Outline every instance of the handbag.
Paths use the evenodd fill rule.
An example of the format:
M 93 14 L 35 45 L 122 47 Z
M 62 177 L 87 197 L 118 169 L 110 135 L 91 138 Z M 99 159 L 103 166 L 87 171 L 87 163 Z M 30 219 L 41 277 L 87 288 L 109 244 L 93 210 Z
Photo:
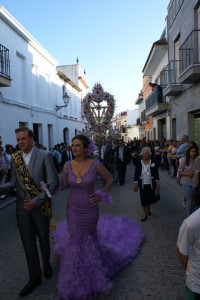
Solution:
M 155 191 L 154 197 L 151 202 L 151 203 L 155 203 L 159 201 L 160 199 L 160 195 L 159 191 Z

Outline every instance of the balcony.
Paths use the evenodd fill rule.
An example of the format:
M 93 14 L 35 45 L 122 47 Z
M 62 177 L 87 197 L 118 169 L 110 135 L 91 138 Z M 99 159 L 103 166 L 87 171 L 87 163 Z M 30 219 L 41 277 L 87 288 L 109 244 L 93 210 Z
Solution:
M 11 85 L 10 70 L 10 63 L 9 54 L 9 50 L 0 44 L 0 87 L 9 87 Z
M 183 84 L 180 84 L 179 81 L 178 77 L 179 77 L 180 62 L 182 62 L 179 60 L 171 60 L 164 70 L 162 75 L 163 81 L 163 85 L 164 87 L 163 92 L 163 96 L 174 96 L 179 93 L 183 91 Z
M 140 118 L 137 118 L 136 121 L 136 125 L 141 125 L 141 121 Z
M 136 100 L 135 104 L 138 105 L 143 101 L 143 94 L 144 93 L 140 92 Z
M 193 30 L 185 41 L 179 49 L 180 53 L 181 62 L 180 67 L 180 73 L 179 82 L 182 83 L 188 84 L 192 84 L 200 80 L 200 30 Z
M 141 121 L 143 124 L 146 120 L 145 111 L 144 109 L 141 113 Z
M 163 98 L 163 94 L 161 88 L 157 87 L 152 92 L 146 99 L 146 117 L 149 116 L 155 116 L 160 114 L 168 110 L 169 104 L 166 100 L 164 96 Z

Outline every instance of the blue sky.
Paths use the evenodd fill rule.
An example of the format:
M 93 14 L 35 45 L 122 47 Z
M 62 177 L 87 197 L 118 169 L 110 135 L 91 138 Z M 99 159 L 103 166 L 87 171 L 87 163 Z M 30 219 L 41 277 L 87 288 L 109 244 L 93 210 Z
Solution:
M 86 71 L 86 77 L 90 90 L 96 82 L 101 83 L 105 91 L 113 94 L 117 102 L 117 106 L 116 111 L 124 110 L 133 108 L 136 99 L 142 87 L 142 70 L 152 45 L 155 41 L 159 39 L 165 26 L 169 0 L 101 0 L 36 0 L 32 1 L 24 0 L 0 0 L 0 3 L 57 59 L 60 65 L 75 64 L 78 57 L 81 68 Z

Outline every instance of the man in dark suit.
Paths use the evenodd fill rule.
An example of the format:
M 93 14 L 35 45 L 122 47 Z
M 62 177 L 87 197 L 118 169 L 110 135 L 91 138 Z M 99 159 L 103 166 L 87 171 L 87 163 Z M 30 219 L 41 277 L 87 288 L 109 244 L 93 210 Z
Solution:
M 73 160 L 74 158 L 71 150 L 71 146 L 70 145 L 66 145 L 63 150 L 62 152 L 61 163 L 61 168 L 63 171 L 64 164 L 69 160 Z
M 21 290 L 20 295 L 23 296 L 27 295 L 32 292 L 35 287 L 41 283 L 41 270 L 37 245 L 36 238 L 37 236 L 40 246 L 41 253 L 43 264 L 44 276 L 49 279 L 52 275 L 52 269 L 50 263 L 50 243 L 49 230 L 51 211 L 51 207 L 50 203 L 51 199 L 51 194 L 55 192 L 59 185 L 59 179 L 54 164 L 52 154 L 47 151 L 41 150 L 34 146 L 33 131 L 27 128 L 19 128 L 15 130 L 17 141 L 20 151 L 15 152 L 12 156 L 12 161 L 11 178 L 9 182 L 1 186 L 0 187 L 0 193 L 7 190 L 12 190 L 16 187 L 16 211 L 18 227 L 25 252 L 29 273 L 30 279 L 27 285 Z M 41 189 L 42 182 L 44 182 L 43 189 Z
M 109 144 L 108 146 L 106 139 L 104 139 L 103 138 L 102 143 L 100 147 L 99 156 L 100 161 L 106 168 L 110 173 L 112 162 L 112 148 Z
M 117 167 L 119 178 L 120 185 L 122 185 L 125 183 L 126 167 L 130 160 L 130 151 L 128 147 L 124 145 L 124 143 L 122 139 L 118 140 L 118 145 L 116 146 L 114 151 L 116 154 Z

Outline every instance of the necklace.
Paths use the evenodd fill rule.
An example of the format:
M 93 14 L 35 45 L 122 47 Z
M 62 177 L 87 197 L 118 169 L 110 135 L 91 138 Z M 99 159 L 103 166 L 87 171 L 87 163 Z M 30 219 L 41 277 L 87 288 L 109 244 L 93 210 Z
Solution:
M 77 177 L 76 178 L 76 183 L 80 184 L 82 180 L 81 177 L 81 172 L 83 167 L 85 163 L 84 163 L 80 166 Z

